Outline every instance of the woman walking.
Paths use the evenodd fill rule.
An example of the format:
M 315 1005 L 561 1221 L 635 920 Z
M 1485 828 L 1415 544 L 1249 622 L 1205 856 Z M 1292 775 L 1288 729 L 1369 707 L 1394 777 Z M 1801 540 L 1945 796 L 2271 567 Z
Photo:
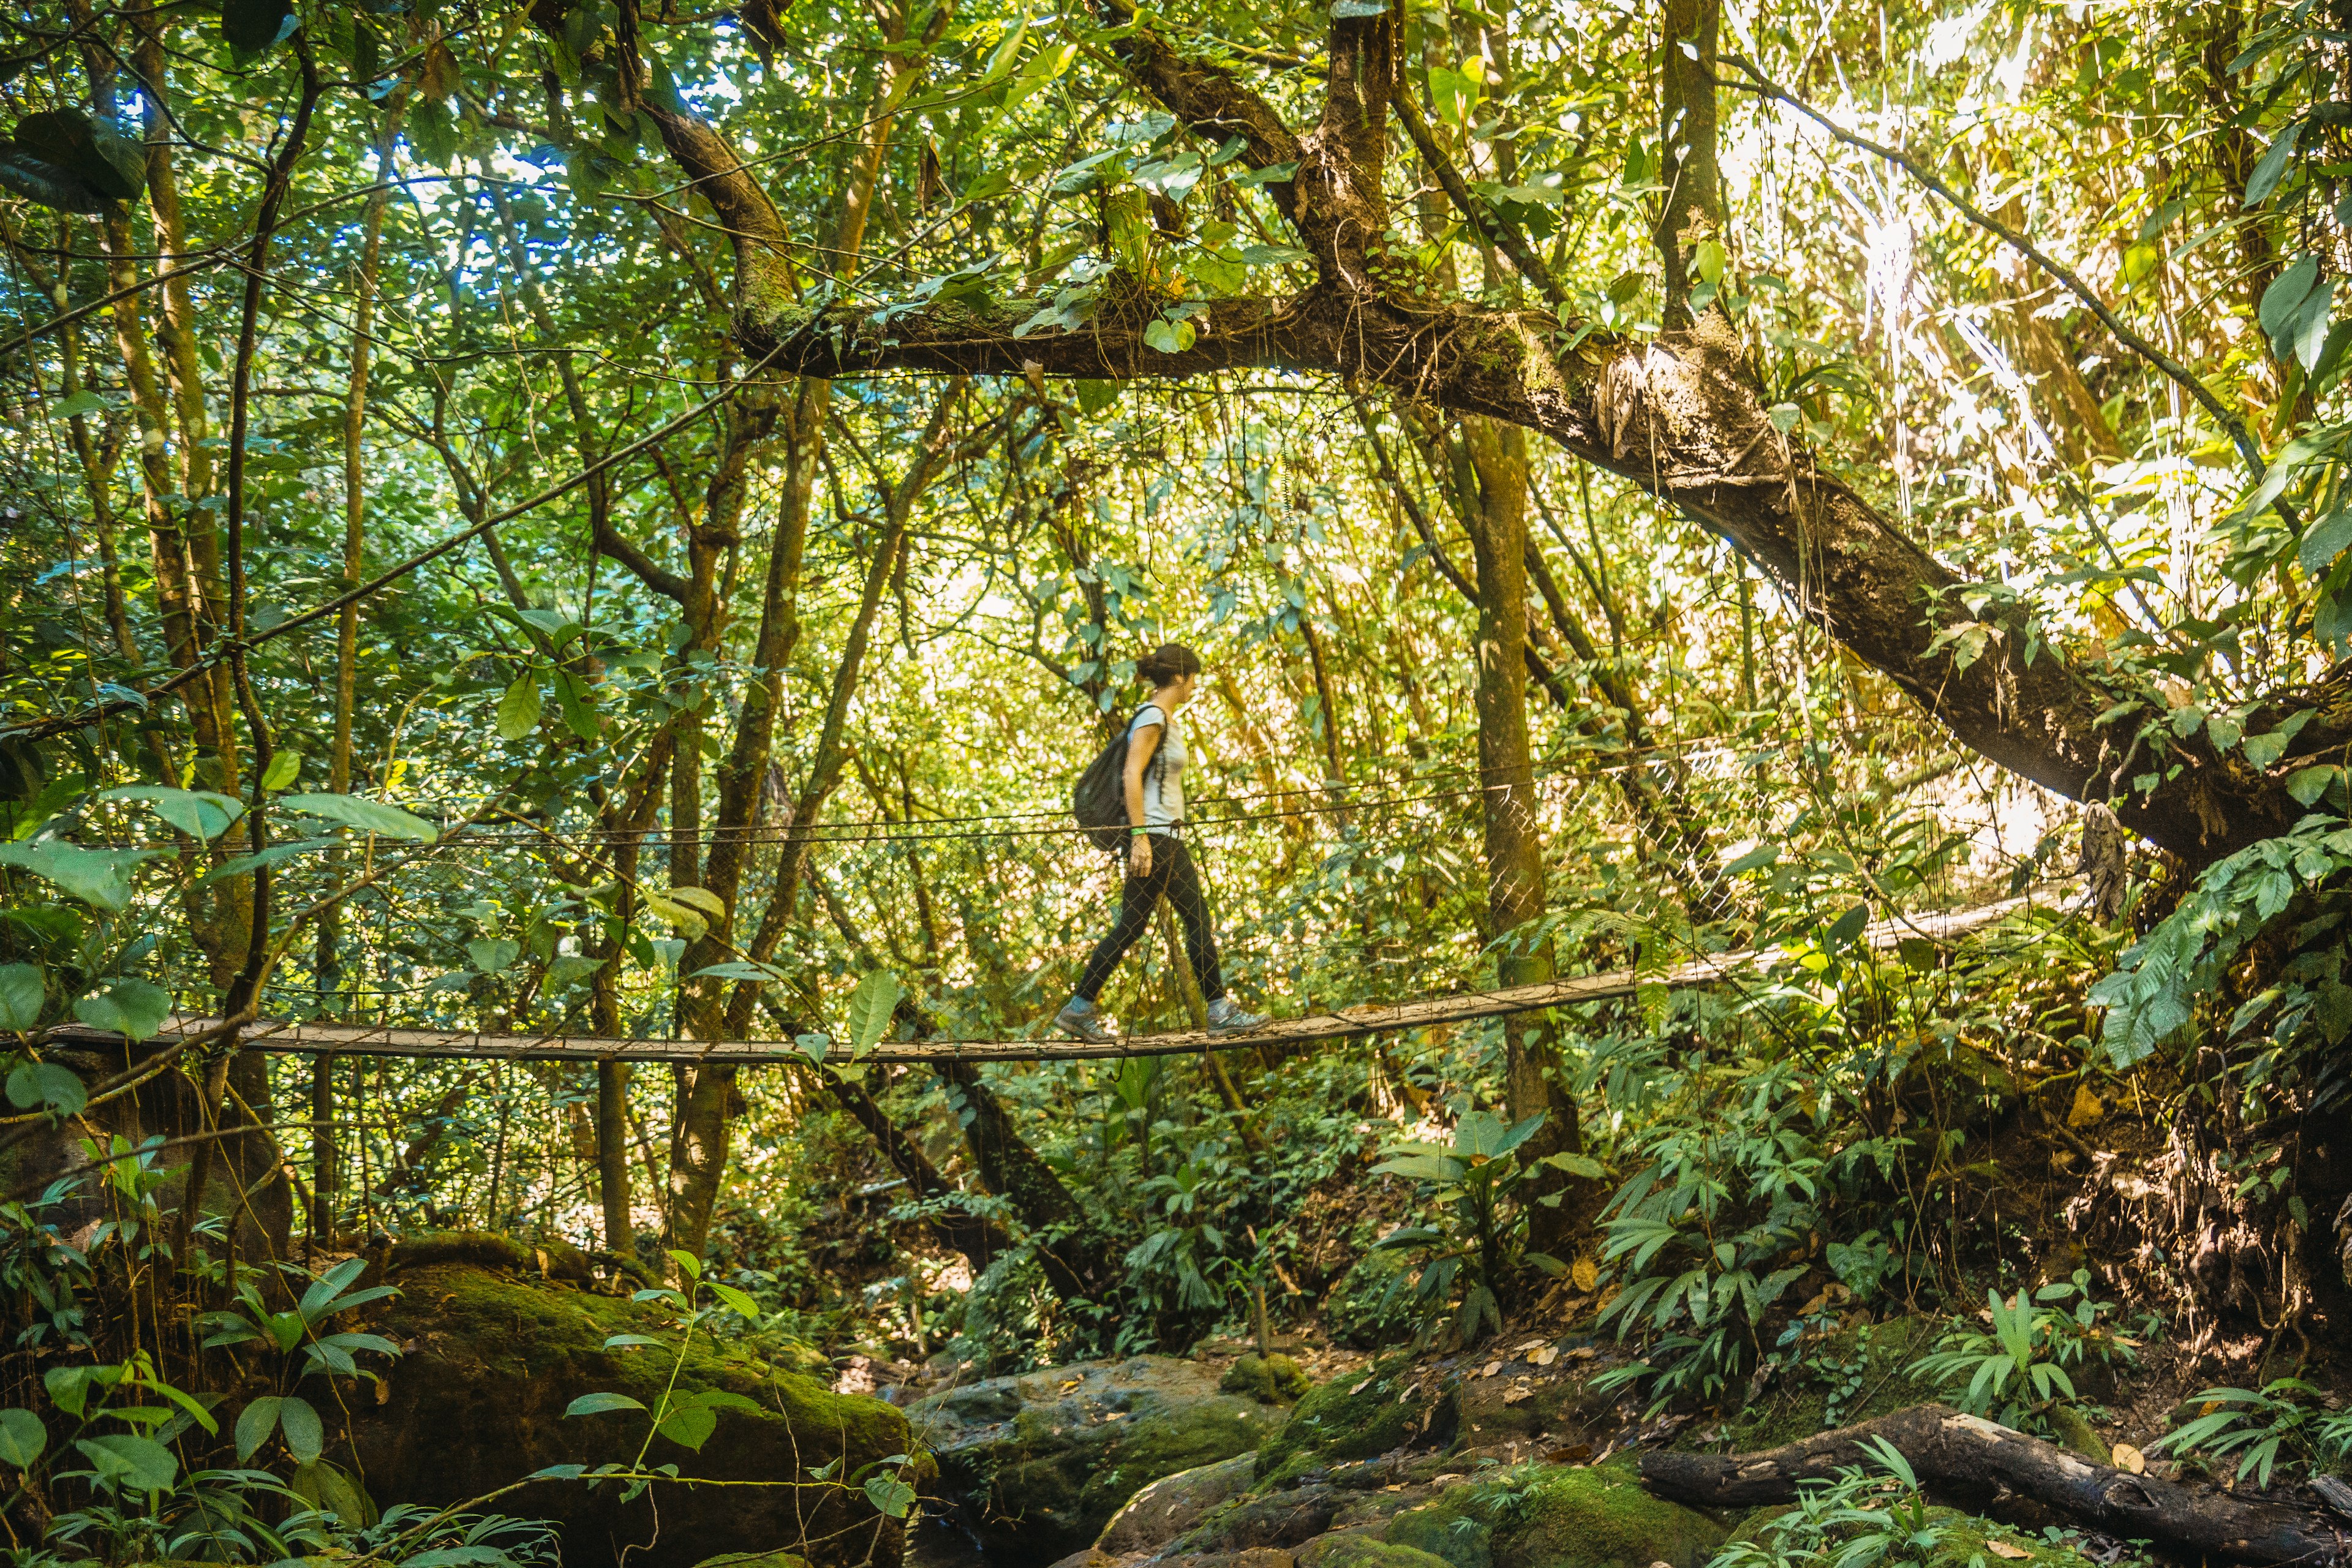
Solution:
M 1129 725 L 1123 785 L 1129 830 L 1126 875 L 1117 922 L 1094 950 L 1076 990 L 1054 1020 L 1064 1032 L 1092 1044 L 1112 1043 L 1116 1037 L 1096 1003 L 1113 969 L 1143 934 L 1163 894 L 1172 905 L 1184 929 L 1187 952 L 1205 1000 L 1211 1032 L 1229 1034 L 1264 1025 L 1265 1016 L 1244 1012 L 1226 993 L 1199 875 L 1181 835 L 1185 805 L 1181 774 L 1189 758 L 1177 714 L 1192 698 L 1202 664 L 1192 647 L 1171 642 L 1138 660 L 1137 672 L 1155 688 Z

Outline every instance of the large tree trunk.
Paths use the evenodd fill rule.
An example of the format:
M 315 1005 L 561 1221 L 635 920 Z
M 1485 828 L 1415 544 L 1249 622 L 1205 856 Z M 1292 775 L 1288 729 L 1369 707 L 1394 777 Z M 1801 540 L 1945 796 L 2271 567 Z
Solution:
M 1796 1500 L 1801 1483 L 1831 1481 L 1844 1468 L 1878 1468 L 1864 1442 L 1884 1439 L 1901 1453 L 1927 1492 L 1981 1506 L 2003 1492 L 2030 1500 L 2080 1523 L 2124 1539 L 2144 1541 L 2179 1557 L 2259 1564 L 2336 1562 L 2352 1543 L 2345 1521 L 2292 1506 L 2237 1497 L 2213 1488 L 2192 1488 L 2094 1463 L 2045 1441 L 1932 1404 L 1750 1455 L 1717 1455 L 1655 1450 L 1642 1454 L 1637 1465 L 1645 1488 L 1661 1497 L 1703 1508 L 1735 1510 Z

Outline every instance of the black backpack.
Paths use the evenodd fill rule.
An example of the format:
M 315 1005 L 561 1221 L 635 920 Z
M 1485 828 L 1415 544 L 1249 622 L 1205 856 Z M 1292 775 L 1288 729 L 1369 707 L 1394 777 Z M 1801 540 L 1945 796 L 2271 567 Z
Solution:
M 1124 799 L 1123 776 L 1133 721 L 1131 716 L 1129 726 L 1111 741 L 1076 780 L 1072 795 L 1072 814 L 1091 842 L 1101 850 L 1117 853 L 1124 849 L 1131 834 Z M 1155 752 L 1153 766 L 1159 765 L 1160 756 Z

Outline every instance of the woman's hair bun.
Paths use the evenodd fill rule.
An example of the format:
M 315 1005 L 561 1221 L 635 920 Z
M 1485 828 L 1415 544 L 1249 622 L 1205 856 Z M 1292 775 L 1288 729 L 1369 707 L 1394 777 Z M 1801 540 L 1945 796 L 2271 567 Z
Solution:
M 1157 686 L 1168 684 L 1186 676 L 1198 674 L 1203 667 L 1199 655 L 1188 646 L 1177 643 L 1167 643 L 1138 658 L 1136 666 L 1138 675 Z

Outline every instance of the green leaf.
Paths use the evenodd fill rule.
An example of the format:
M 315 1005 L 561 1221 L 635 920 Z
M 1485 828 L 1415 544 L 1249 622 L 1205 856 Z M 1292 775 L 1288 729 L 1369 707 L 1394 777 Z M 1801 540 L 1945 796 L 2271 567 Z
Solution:
M 2301 805 L 2308 807 L 2317 803 L 2326 793 L 2341 770 L 2331 763 L 2304 767 L 2289 774 L 2284 782 L 2289 794 Z
M 396 806 L 342 794 L 305 794 L 284 796 L 278 804 L 286 809 L 339 823 L 370 834 L 424 843 L 434 843 L 440 835 L 434 825 Z
M 110 1483 L 151 1493 L 170 1489 L 177 1474 L 177 1460 L 169 1449 L 152 1438 L 132 1435 L 110 1435 L 77 1441 L 75 1447 L 89 1458 L 100 1477 Z
M 299 776 L 304 761 L 302 752 L 291 749 L 277 751 L 264 774 L 262 783 L 264 790 L 272 793 L 283 790 L 295 783 Z
M 46 1447 L 47 1435 L 45 1427 L 34 1412 L 20 1408 L 0 1409 L 0 1464 L 21 1469 L 28 1468 Z
M 643 1410 L 646 1407 L 640 1402 L 625 1394 L 610 1392 L 598 1392 L 580 1395 L 571 1402 L 564 1414 L 568 1417 L 593 1415 L 625 1410 Z
M 35 964 L 18 963 L 0 965 L 0 1029 L 26 1032 L 37 1026 L 44 1005 L 46 989 L 43 972 Z
M 715 1281 L 707 1281 L 709 1288 L 719 1300 L 751 1323 L 755 1325 L 761 1321 L 763 1315 L 755 1300 L 740 1289 Z
M 316 1410 L 307 1400 L 289 1395 L 282 1402 L 280 1418 L 287 1447 L 299 1464 L 309 1464 L 320 1459 L 323 1450 L 323 1431 L 321 1420 Z
M 2258 769 L 2267 769 L 2277 762 L 2284 753 L 2290 738 L 2284 731 L 2273 731 L 2259 735 L 2249 735 L 2242 741 L 2242 751 L 2248 761 Z
M 476 939 L 465 944 L 468 956 L 475 968 L 484 973 L 495 973 L 511 965 L 520 954 L 520 945 L 509 939 Z
M 893 1016 L 904 991 L 896 974 L 881 969 L 865 973 L 849 998 L 847 1016 L 848 1032 L 854 1054 L 862 1054 L 879 1042 L 889 1029 Z
M 126 908 L 132 892 L 131 872 L 153 852 L 142 850 L 91 850 L 55 838 L 33 842 L 0 845 L 0 865 L 13 865 L 43 877 L 84 903 L 111 913 Z
M 221 835 L 245 814 L 246 805 L 232 795 L 208 791 L 194 791 L 158 786 L 127 786 L 100 791 L 98 799 L 142 801 L 151 804 L 159 817 L 186 835 L 208 842 Z
M 239 1462 L 248 1461 L 257 1453 L 278 1426 L 283 1399 L 277 1395 L 265 1395 L 253 1399 L 239 1415 L 235 1426 L 235 1439 Z
M 171 996 L 163 988 L 145 981 L 129 977 L 118 977 L 106 983 L 106 990 L 77 999 L 73 1009 L 77 1019 L 94 1027 L 113 1031 L 134 1042 L 152 1038 L 171 1013 Z
M 61 1064 L 25 1061 L 10 1070 L 5 1089 L 10 1102 L 20 1109 L 51 1109 L 62 1116 L 77 1115 L 87 1106 L 87 1090 L 79 1075 Z
M 916 1488 L 896 1475 L 881 1475 L 868 1478 L 863 1484 L 863 1491 L 875 1508 L 888 1518 L 901 1519 L 907 1516 L 916 1498 Z
M 1849 945 L 1861 936 L 1868 923 L 1870 911 L 1867 904 L 1858 903 L 1849 909 L 1826 930 L 1824 946 L 1832 950 Z
M 363 1490 L 340 1468 L 328 1461 L 320 1460 L 297 1468 L 289 1481 L 289 1489 L 321 1512 L 330 1513 L 345 1525 L 362 1530 L 376 1523 L 376 1510 Z
M 1237 252 L 1240 260 L 1249 266 L 1284 265 L 1310 259 L 1311 252 L 1297 247 L 1252 244 Z
M 555 673 L 555 688 L 559 705 L 567 725 L 577 738 L 585 741 L 596 739 L 600 732 L 591 692 L 584 679 L 568 668 L 558 668 Z
M 1335 0 L 1328 11 L 1333 19 L 1356 19 L 1371 17 L 1386 14 L 1391 9 L 1387 0 Z
M 546 993 L 554 994 L 590 980 L 604 964 L 606 960 L 588 955 L 572 954 L 556 957 L 547 967 L 543 984 Z
M 72 109 L 58 109 L 31 114 L 19 121 L 13 134 L 16 149 L 68 174 L 87 190 L 109 203 L 136 200 L 145 188 L 145 149 L 142 144 Z
M 495 731 L 503 740 L 513 742 L 530 734 L 538 726 L 543 708 L 543 700 L 536 675 L 527 672 L 506 689 L 497 705 L 495 714 Z
M 2284 336 L 2296 318 L 2318 278 L 2317 258 L 2307 254 L 2300 257 L 2266 289 L 2258 307 L 2258 317 L 2266 332 L 2273 338 Z
M 291 0 L 225 0 L 221 7 L 221 35 L 235 48 L 247 55 L 257 55 L 274 47 L 292 34 L 299 23 Z
M 104 396 L 89 389 L 84 389 L 58 401 L 52 408 L 52 414 L 58 417 L 68 419 L 103 411 L 110 405 Z
M 1076 397 L 1081 412 L 1089 416 L 1097 416 L 1114 405 L 1123 391 L 1125 383 L 1113 380 L 1079 379 L 1076 384 Z
M 2243 204 L 2250 208 L 2259 205 L 2268 198 L 2280 184 L 2297 145 L 2303 127 L 2299 122 L 2284 129 L 2258 162 L 2249 176 Z
M 2298 549 L 2299 563 L 2305 574 L 2315 579 L 2323 576 L 2346 547 L 2352 544 L 2352 508 L 2334 510 L 2312 524 L 2305 532 Z
M 717 1428 L 716 1412 L 698 1400 L 680 1402 L 656 1427 L 656 1434 L 698 1453 Z

